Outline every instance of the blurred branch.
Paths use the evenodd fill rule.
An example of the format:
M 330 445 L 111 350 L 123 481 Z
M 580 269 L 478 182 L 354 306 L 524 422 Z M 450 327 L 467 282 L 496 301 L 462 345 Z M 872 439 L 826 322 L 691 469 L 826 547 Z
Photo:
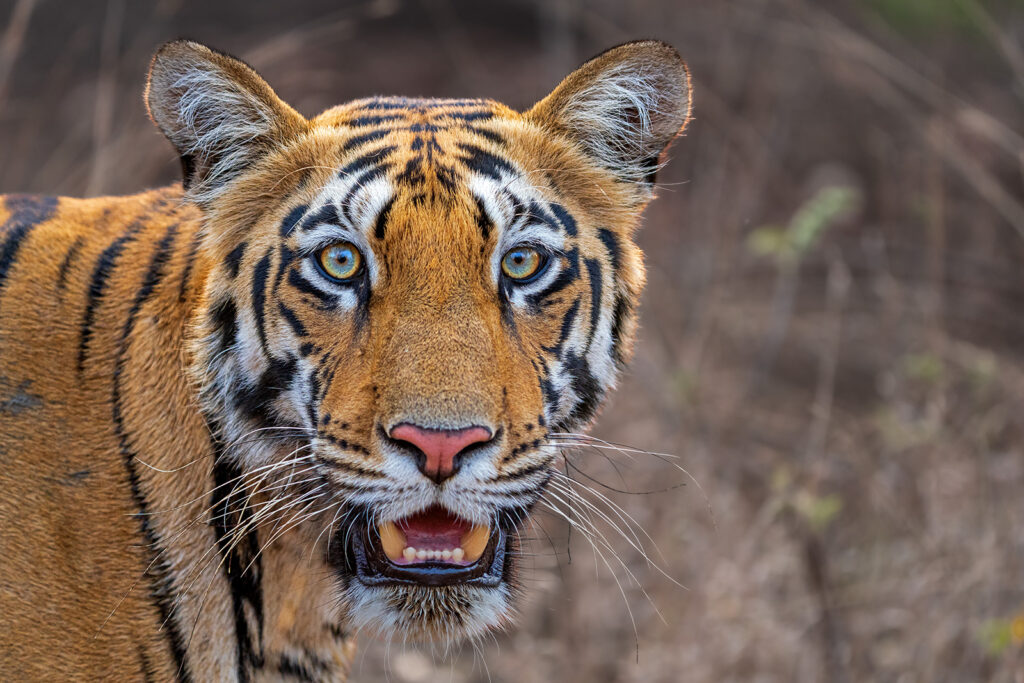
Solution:
M 97 81 L 93 119 L 93 142 L 94 156 L 85 192 L 86 196 L 95 196 L 103 191 L 111 157 L 110 136 L 116 104 L 117 67 L 119 47 L 124 11 L 124 0 L 108 0 L 105 15 L 101 41 L 100 73 Z
M 0 41 L 0 105 L 2 105 L 6 97 L 7 88 L 10 74 L 21 50 L 21 46 L 32 14 L 36 4 L 36 0 L 17 0 L 12 12 L 6 28 Z
M 976 0 L 955 0 L 961 9 L 991 38 L 1013 71 L 1020 85 L 1024 87 L 1024 52 L 1012 36 L 1007 33 L 993 18 L 989 12 Z

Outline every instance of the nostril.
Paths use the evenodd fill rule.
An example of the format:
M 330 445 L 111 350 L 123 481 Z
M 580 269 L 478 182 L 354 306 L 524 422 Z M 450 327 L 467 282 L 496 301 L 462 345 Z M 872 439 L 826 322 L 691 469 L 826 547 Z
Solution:
M 436 429 L 426 428 L 410 423 L 402 423 L 392 428 L 388 436 L 393 440 L 406 443 L 418 452 L 417 464 L 422 473 L 437 483 L 441 483 L 452 476 L 457 470 L 460 463 L 460 455 L 473 446 L 491 441 L 493 435 L 490 429 L 478 425 L 457 429 Z

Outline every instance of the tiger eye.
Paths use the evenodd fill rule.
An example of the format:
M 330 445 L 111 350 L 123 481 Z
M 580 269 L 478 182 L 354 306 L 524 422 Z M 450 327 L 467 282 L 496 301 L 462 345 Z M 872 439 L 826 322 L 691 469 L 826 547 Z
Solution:
M 531 247 L 517 247 L 508 251 L 502 259 L 501 266 L 503 273 L 512 280 L 519 281 L 524 281 L 528 280 L 537 274 L 544 263 L 544 258 L 538 250 Z
M 348 242 L 338 242 L 322 249 L 318 255 L 318 261 L 325 274 L 333 279 L 341 281 L 349 280 L 360 274 L 363 264 L 363 259 L 359 250 L 352 244 Z

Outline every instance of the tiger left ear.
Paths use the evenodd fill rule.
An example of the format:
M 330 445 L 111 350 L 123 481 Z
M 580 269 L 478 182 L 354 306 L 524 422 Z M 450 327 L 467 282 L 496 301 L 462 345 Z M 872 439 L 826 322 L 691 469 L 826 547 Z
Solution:
M 527 118 L 542 126 L 565 135 L 577 143 L 588 156 L 626 182 L 641 184 L 649 189 L 654 182 L 661 154 L 686 125 L 690 114 L 690 77 L 685 63 L 674 48 L 660 41 L 637 41 L 609 49 L 587 62 L 563 80 L 555 90 L 526 113 Z
M 148 76 L 145 98 L 150 116 L 179 152 L 184 172 L 184 184 L 190 197 L 203 207 L 216 198 L 224 186 L 267 152 L 299 134 L 306 126 L 305 119 L 280 99 L 260 76 L 242 61 L 192 41 L 178 40 L 163 45 L 153 57 Z

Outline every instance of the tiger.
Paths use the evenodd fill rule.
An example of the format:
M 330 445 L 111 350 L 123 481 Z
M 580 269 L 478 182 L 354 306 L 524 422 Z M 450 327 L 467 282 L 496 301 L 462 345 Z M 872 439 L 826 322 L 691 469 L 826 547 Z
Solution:
M 586 430 L 631 354 L 645 269 L 634 237 L 668 148 L 690 121 L 691 76 L 676 49 L 651 39 L 619 45 L 587 61 L 534 106 L 521 113 L 490 99 L 363 98 L 306 118 L 284 102 L 248 64 L 196 42 L 181 40 L 162 45 L 150 62 L 144 98 L 150 117 L 181 157 L 182 182 L 132 196 L 87 199 L 6 194 L 0 201 L 0 671 L 3 680 L 346 681 L 360 632 L 436 644 L 475 639 L 509 625 L 522 593 L 520 533 L 549 489 L 564 438 Z

